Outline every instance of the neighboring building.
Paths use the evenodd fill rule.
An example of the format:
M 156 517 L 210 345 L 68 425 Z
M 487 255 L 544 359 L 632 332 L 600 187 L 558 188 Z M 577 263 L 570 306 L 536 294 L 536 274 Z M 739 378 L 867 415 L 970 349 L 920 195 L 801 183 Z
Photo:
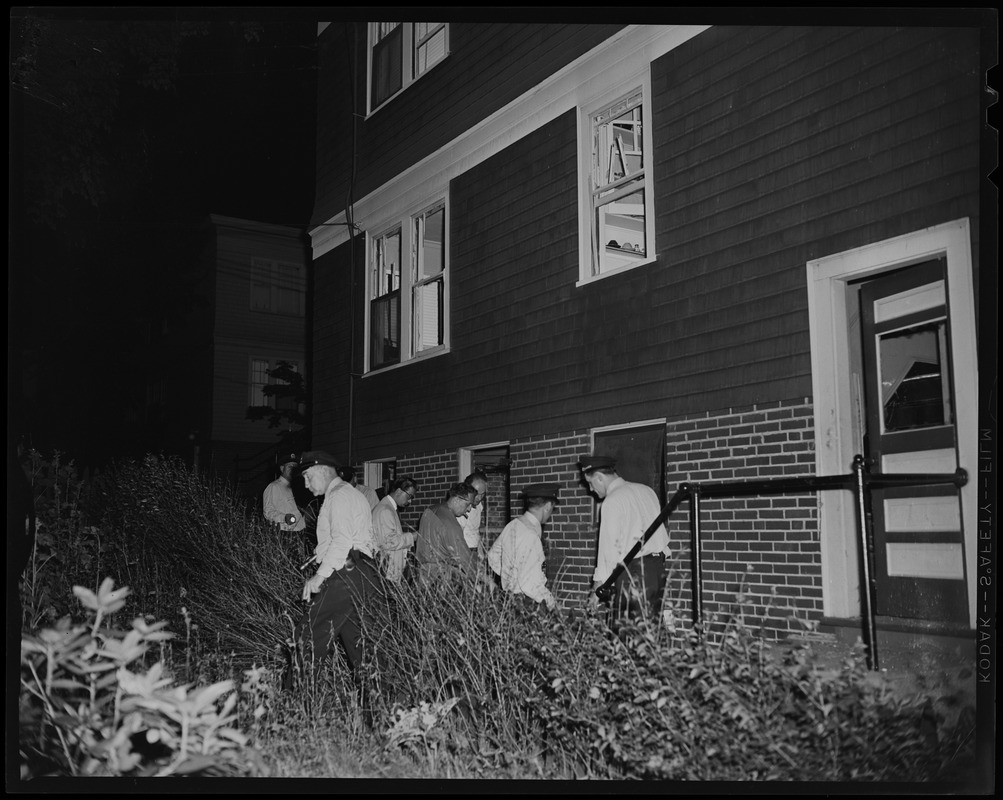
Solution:
M 307 316 L 306 300 L 308 245 L 304 230 L 211 214 L 201 254 L 195 259 L 197 276 L 185 317 L 164 321 L 158 347 L 161 378 L 151 388 L 151 400 L 159 407 L 167 450 L 185 453 L 192 461 L 238 483 L 247 493 L 256 496 L 274 476 L 274 456 L 284 446 L 276 428 L 245 418 L 250 405 L 274 405 L 276 399 L 263 397 L 262 386 L 272 381 L 265 372 L 282 360 L 305 372 Z
M 850 473 L 854 453 L 864 453 L 886 472 L 952 472 L 959 464 L 975 475 L 977 424 L 976 298 L 981 224 L 980 181 L 982 46 L 979 28 L 722 27 L 454 22 L 320 25 L 317 201 L 310 231 L 313 253 L 313 443 L 364 466 L 369 484 L 396 469 L 422 481 L 409 521 L 474 465 L 490 467 L 489 536 L 518 510 L 507 503 L 530 481 L 561 481 L 561 504 L 549 525 L 549 563 L 559 596 L 584 598 L 595 556 L 594 506 L 579 482 L 576 460 L 594 449 L 619 455 L 627 478 L 650 481 L 665 498 L 684 482 Z M 850 492 L 703 502 L 705 610 L 730 614 L 741 589 L 745 616 L 779 637 L 813 622 L 857 632 L 860 612 L 853 496 Z M 907 491 L 875 494 L 879 628 L 968 636 L 975 621 L 976 485 Z M 685 608 L 690 596 L 686 513 L 673 517 L 672 601 Z

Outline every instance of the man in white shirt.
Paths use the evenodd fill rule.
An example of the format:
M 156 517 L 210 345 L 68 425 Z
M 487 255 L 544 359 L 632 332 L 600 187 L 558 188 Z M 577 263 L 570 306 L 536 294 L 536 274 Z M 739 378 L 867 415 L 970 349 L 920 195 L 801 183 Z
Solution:
M 415 540 L 413 532 L 403 532 L 398 509 L 408 506 L 414 499 L 417 489 L 417 483 L 408 476 L 402 476 L 391 484 L 389 493 L 376 505 L 372 512 L 374 534 L 379 550 L 379 558 L 387 580 L 398 585 L 401 581 L 404 573 L 408 553 Z
M 279 526 L 282 531 L 295 532 L 302 531 L 305 526 L 304 515 L 296 503 L 291 484 L 292 478 L 299 461 L 298 456 L 294 453 L 281 455 L 278 462 L 279 476 L 266 487 L 263 493 L 263 516 L 269 521 Z
M 615 459 L 601 454 L 584 457 L 579 463 L 585 482 L 600 501 L 597 560 L 593 576 L 593 592 L 610 577 L 614 569 L 660 514 L 661 507 L 657 496 L 652 488 L 644 484 L 628 482 L 617 473 Z M 628 617 L 658 618 L 665 582 L 664 559 L 670 553 L 668 532 L 663 523 L 656 530 L 613 584 L 612 602 L 614 619 Z M 592 602 L 597 602 L 594 592 Z
M 525 503 L 526 512 L 509 522 L 498 537 L 488 553 L 488 563 L 495 574 L 499 576 L 502 589 L 545 605 L 552 609 L 556 607 L 556 600 L 546 585 L 546 577 L 543 569 L 544 555 L 542 544 L 542 526 L 549 520 L 558 501 L 559 484 L 535 484 L 526 487 L 522 493 Z
M 379 496 L 375 489 L 363 484 L 359 484 L 354 469 L 350 467 L 341 467 L 338 471 L 339 476 L 345 481 L 349 483 L 364 496 L 369 504 L 371 512 L 375 508 L 379 501 Z
M 472 551 L 472 555 L 476 558 L 481 555 L 480 548 L 481 542 L 480 529 L 482 520 L 484 501 L 487 491 L 487 476 L 479 470 L 475 470 L 463 482 L 473 487 L 475 492 L 473 504 L 465 517 L 461 517 L 459 521 L 463 529 L 464 538 L 468 547 Z
M 303 620 L 304 627 L 309 627 L 315 663 L 319 664 L 339 641 L 351 668 L 356 673 L 361 664 L 361 616 L 382 600 L 381 580 L 374 559 L 377 547 L 373 532 L 371 511 L 365 497 L 338 476 L 339 461 L 325 451 L 308 451 L 302 455 L 299 464 L 307 489 L 324 500 L 317 519 L 317 544 L 314 555 L 318 571 L 303 584 L 302 597 L 305 602 L 314 599 Z

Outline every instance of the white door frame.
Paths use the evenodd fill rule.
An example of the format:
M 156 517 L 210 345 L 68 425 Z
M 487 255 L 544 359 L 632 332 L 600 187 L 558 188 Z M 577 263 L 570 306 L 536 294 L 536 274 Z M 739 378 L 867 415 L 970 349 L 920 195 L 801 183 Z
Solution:
M 863 451 L 853 407 L 849 335 L 850 317 L 856 310 L 847 306 L 847 283 L 934 258 L 946 257 L 948 311 L 950 319 L 951 353 L 957 408 L 958 457 L 960 466 L 969 472 L 969 481 L 961 490 L 962 520 L 970 625 L 974 628 L 976 607 L 977 488 L 976 484 L 978 420 L 978 366 L 969 218 L 965 218 L 807 262 L 807 274 L 815 434 L 816 475 L 849 474 L 854 454 Z M 860 615 L 855 508 L 851 492 L 833 491 L 819 494 L 819 515 L 823 584 L 823 611 L 829 617 L 856 617 Z

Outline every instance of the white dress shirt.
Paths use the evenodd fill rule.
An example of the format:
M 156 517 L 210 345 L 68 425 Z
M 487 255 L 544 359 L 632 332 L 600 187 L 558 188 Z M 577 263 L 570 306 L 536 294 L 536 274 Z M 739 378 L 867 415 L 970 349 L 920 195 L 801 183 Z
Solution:
M 477 505 L 471 507 L 466 516 L 459 520 L 463 529 L 463 535 L 468 547 L 472 549 L 479 549 L 480 541 L 480 526 L 482 517 L 483 501 Z
M 339 478 L 335 478 L 326 490 L 323 504 L 318 515 L 317 528 L 317 545 L 315 549 L 315 559 L 319 565 L 317 574 L 325 578 L 344 567 L 350 550 L 355 549 L 374 557 L 377 547 L 373 533 L 372 516 L 368 502 L 362 494 Z
M 493 571 L 500 576 L 502 588 L 515 594 L 523 594 L 538 602 L 544 602 L 552 608 L 555 604 L 555 599 L 546 585 L 546 578 L 543 570 L 544 554 L 541 540 L 543 527 L 537 517 L 530 513 L 525 513 L 508 523 L 488 553 L 488 562 Z
M 414 543 L 414 534 L 403 531 L 398 512 L 398 507 L 392 495 L 390 494 L 381 499 L 372 512 L 373 528 L 374 536 L 383 560 L 387 580 L 397 583 L 401 580 L 406 561 L 408 551 Z
M 644 484 L 629 482 L 618 476 L 609 483 L 606 496 L 599 507 L 599 533 L 597 559 L 593 579 L 601 583 L 609 577 L 613 570 L 661 512 L 661 508 L 658 497 L 652 488 Z M 667 530 L 663 523 L 641 549 L 636 558 L 660 552 L 669 555 L 669 538 Z

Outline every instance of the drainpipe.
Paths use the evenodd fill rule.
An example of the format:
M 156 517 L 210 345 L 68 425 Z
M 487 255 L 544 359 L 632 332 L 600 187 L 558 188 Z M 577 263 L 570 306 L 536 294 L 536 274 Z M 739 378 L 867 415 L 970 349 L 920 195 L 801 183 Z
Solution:
M 878 657 L 875 606 L 875 589 L 872 566 L 873 534 L 873 521 L 870 513 L 869 490 L 864 457 L 859 454 L 854 457 L 853 468 L 856 478 L 857 517 L 859 538 L 858 547 L 861 569 L 860 568 L 863 637 L 866 648 L 867 665 L 870 670 L 878 670 Z

